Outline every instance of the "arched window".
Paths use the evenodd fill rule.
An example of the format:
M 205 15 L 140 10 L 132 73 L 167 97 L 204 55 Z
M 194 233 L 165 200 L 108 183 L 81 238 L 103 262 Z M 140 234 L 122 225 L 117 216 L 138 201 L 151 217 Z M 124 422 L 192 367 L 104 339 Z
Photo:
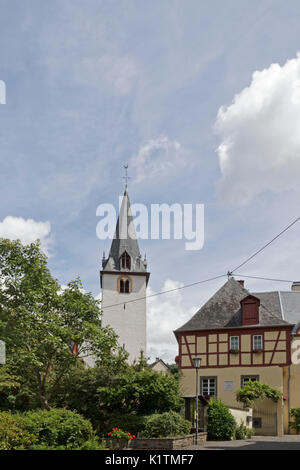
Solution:
M 120 264 L 122 269 L 125 269 L 130 270 L 131 268 L 131 259 L 127 252 L 126 251 L 121 255 L 120 260 Z
M 129 279 L 125 278 L 121 278 L 119 282 L 119 292 L 122 293 L 130 293 L 130 283 Z

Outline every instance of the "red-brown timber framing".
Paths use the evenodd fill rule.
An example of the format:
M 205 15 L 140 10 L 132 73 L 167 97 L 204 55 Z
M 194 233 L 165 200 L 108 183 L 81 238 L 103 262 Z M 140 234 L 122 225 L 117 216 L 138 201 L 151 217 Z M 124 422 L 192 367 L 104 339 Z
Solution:
M 201 365 L 201 369 L 225 368 L 238 367 L 259 367 L 282 366 L 291 365 L 291 333 L 293 326 L 289 326 L 249 327 L 247 328 L 243 327 L 203 330 L 194 330 L 174 333 L 179 345 L 179 367 L 182 369 L 188 369 L 193 368 L 192 361 L 192 357 L 199 356 L 206 357 L 206 365 Z M 230 364 L 230 356 L 233 354 L 229 352 L 230 347 L 229 342 L 230 336 L 239 336 L 239 343 L 241 346 L 241 335 L 251 335 L 251 342 L 250 351 L 243 351 L 240 346 L 238 354 L 239 360 L 237 364 Z M 262 335 L 263 343 L 263 349 L 261 353 L 257 353 L 253 351 L 253 335 Z M 206 353 L 197 351 L 197 338 L 206 336 Z M 277 363 L 272 362 L 275 352 L 286 352 L 286 361 Z M 263 354 L 263 360 L 261 364 L 253 363 L 253 356 L 257 354 Z M 241 354 L 250 354 L 251 358 L 250 362 L 246 364 L 242 364 L 241 359 Z M 277 332 L 277 337 L 273 339 L 265 339 L 265 332 Z M 227 365 L 219 365 L 219 355 L 227 355 Z M 191 366 L 182 366 L 182 356 L 189 356 Z M 208 356 L 217 356 L 217 365 L 209 365 Z M 265 350 L 264 345 L 268 342 L 274 342 L 274 349 L 270 350 Z M 279 341 L 285 341 L 286 348 L 278 350 L 276 348 Z M 184 337 L 187 349 L 187 353 L 182 354 L 182 337 Z M 219 347 L 220 344 L 228 344 L 227 352 L 220 352 Z M 216 344 L 216 352 L 208 353 L 210 344 Z M 219 335 L 229 334 L 227 341 L 219 341 Z M 209 341 L 209 335 L 217 335 L 217 341 Z M 195 342 L 190 342 L 186 341 L 188 336 L 195 336 Z M 279 339 L 282 331 L 286 332 L 286 339 Z M 266 353 L 271 354 L 270 362 L 266 362 Z M 195 353 L 191 353 L 190 348 L 191 344 L 195 346 Z

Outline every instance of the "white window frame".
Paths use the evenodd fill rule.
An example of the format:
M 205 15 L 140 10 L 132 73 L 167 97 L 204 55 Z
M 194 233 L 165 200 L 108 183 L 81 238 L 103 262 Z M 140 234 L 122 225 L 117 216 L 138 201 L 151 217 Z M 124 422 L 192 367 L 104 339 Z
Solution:
M 215 377 L 209 376 L 211 377 L 205 377 L 205 376 L 200 378 L 200 394 L 204 396 L 210 396 L 217 397 L 217 377 L 213 376 Z M 207 390 L 205 393 L 204 390 L 204 381 L 207 381 Z M 212 391 L 213 389 L 213 393 L 211 393 Z
M 230 348 L 229 348 L 230 350 L 239 351 L 239 336 L 230 336 Z
M 253 335 L 253 350 L 262 350 L 263 348 L 263 336 L 261 335 Z M 257 344 L 257 340 L 259 337 L 259 347 Z

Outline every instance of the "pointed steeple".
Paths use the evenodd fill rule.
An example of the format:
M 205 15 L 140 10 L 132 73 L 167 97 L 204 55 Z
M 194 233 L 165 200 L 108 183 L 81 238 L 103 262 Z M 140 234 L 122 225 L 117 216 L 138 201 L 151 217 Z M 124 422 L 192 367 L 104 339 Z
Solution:
M 114 236 L 109 254 L 108 259 L 103 261 L 103 271 L 118 271 L 123 270 L 121 265 L 120 258 L 125 252 L 130 258 L 130 271 L 137 272 L 146 272 L 146 264 L 142 261 L 138 243 L 133 219 L 130 205 L 130 201 L 126 184 L 121 206 Z

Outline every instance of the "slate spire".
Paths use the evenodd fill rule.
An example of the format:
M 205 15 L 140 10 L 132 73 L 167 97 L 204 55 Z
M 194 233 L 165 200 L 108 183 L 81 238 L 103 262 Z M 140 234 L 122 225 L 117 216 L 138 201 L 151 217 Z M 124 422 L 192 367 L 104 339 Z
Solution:
M 108 258 L 103 263 L 103 271 L 121 271 L 120 258 L 125 251 L 130 256 L 131 260 L 131 266 L 130 271 L 137 272 L 146 272 L 146 263 L 142 260 L 137 239 L 134 223 L 131 210 L 130 201 L 128 193 L 127 184 L 126 184 L 115 232 Z

